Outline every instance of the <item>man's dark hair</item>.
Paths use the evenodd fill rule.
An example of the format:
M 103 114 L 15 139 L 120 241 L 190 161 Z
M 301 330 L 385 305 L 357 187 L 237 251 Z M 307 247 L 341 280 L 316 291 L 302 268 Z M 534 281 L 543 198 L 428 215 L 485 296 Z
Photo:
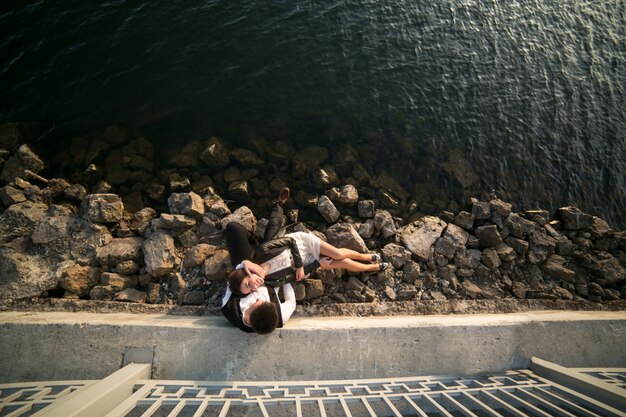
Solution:
M 232 294 L 236 296 L 240 297 L 244 295 L 240 290 L 242 282 L 248 276 L 243 269 L 234 269 L 228 276 L 228 281 Z
M 267 334 L 273 332 L 276 328 L 278 324 L 278 314 L 275 305 L 270 302 L 265 302 L 255 307 L 250 314 L 250 323 L 253 330 L 259 334 Z

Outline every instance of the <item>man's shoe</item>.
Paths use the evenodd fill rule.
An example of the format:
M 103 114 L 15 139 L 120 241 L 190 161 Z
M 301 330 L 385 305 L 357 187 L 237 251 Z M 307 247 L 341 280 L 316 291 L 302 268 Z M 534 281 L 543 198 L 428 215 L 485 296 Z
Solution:
M 290 189 L 287 187 L 285 187 L 281 189 L 279 193 L 278 202 L 282 205 L 284 205 L 287 201 L 289 197 L 290 193 Z

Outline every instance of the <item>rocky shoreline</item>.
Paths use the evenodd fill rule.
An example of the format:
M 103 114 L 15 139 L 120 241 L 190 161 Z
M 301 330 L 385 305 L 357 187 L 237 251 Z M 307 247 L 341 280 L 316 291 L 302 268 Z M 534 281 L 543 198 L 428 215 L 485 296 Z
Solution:
M 345 146 L 338 157 L 319 145 L 297 152 L 280 143 L 251 142 L 250 148 L 229 148 L 217 137 L 191 142 L 169 158 L 170 169 L 161 171 L 154 165 L 155 146 L 143 137 L 131 139 L 119 128 L 110 128 L 96 140 L 79 142 L 72 153 L 68 179 L 41 177 L 45 162 L 26 145 L 8 141 L 4 125 L 0 139 L 0 302 L 3 306 L 43 305 L 45 300 L 64 299 L 65 305 L 113 302 L 192 307 L 211 313 L 220 303 L 230 265 L 221 230 L 228 221 L 238 221 L 260 237 L 268 220 L 254 215 L 267 210 L 275 193 L 287 184 L 296 192 L 287 210 L 288 231 L 310 231 L 333 244 L 361 251 L 380 252 L 391 268 L 378 273 L 349 274 L 344 271 L 319 271 L 294 287 L 301 312 L 341 311 L 343 305 L 357 304 L 368 308 L 352 307 L 356 315 L 390 311 L 426 311 L 429 305 L 471 302 L 503 307 L 506 302 L 531 305 L 575 305 L 622 309 L 626 295 L 626 231 L 613 231 L 605 221 L 571 206 L 558 209 L 554 214 L 539 209 L 514 212 L 512 205 L 492 195 L 469 198 L 465 206 L 440 202 L 419 203 L 385 170 L 373 178 L 362 165 L 357 151 Z M 468 186 L 476 181 L 470 165 L 458 155 L 446 168 L 457 181 Z M 424 204 L 442 208 L 437 216 L 423 215 Z M 395 308 L 405 303 L 423 307 Z

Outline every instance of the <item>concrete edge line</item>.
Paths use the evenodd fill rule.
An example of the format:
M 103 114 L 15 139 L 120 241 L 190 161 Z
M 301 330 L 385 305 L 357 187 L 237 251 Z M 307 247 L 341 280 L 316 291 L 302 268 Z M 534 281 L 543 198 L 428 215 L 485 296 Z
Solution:
M 538 375 L 571 389 L 585 394 L 617 409 L 626 413 L 626 390 L 580 372 L 575 369 L 564 367 L 536 357 L 532 357 L 530 361 L 530 369 Z
M 72 395 L 68 396 L 64 401 L 56 402 L 31 416 L 33 417 L 102 417 L 119 404 L 128 398 L 132 393 L 133 387 L 136 381 L 150 378 L 150 365 L 131 363 L 100 381 L 84 389 L 78 390 Z

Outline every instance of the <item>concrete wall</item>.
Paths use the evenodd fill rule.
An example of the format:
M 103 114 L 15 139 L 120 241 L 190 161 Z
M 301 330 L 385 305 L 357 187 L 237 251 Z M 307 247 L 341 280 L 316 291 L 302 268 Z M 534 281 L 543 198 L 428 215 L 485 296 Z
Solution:
M 461 375 L 527 367 L 532 355 L 569 367 L 603 366 L 608 367 L 626 367 L 626 312 L 544 312 L 495 315 L 409 316 L 354 318 L 293 318 L 286 327 L 266 336 L 244 333 L 232 327 L 221 317 L 203 317 L 121 314 L 0 312 L 0 382 L 72 379 L 100 379 L 120 368 L 126 348 L 144 348 L 154 354 L 154 378 L 165 379 L 226 380 L 293 380 L 346 379 L 432 375 Z

